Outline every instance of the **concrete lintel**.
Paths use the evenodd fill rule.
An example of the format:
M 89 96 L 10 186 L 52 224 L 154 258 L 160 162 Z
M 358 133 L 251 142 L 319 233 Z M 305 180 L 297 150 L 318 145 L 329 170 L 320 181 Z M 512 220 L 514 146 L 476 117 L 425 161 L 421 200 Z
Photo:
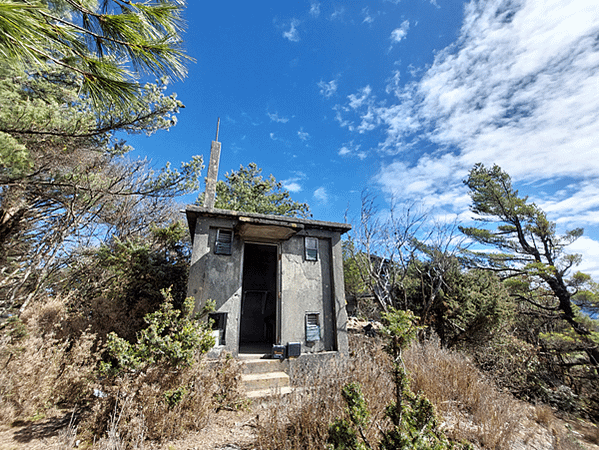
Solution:
M 283 241 L 288 239 L 304 227 L 293 227 L 283 226 L 265 223 L 243 223 L 240 217 L 240 222 L 236 228 L 237 231 L 240 237 L 245 240 L 268 241 Z

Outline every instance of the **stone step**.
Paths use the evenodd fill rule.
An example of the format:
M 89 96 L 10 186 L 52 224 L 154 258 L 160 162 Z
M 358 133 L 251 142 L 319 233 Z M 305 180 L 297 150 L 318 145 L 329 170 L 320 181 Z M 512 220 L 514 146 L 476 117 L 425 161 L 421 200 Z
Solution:
M 262 398 L 270 397 L 274 395 L 285 395 L 291 393 L 294 389 L 290 387 L 281 387 L 283 388 L 271 389 L 262 389 L 249 391 L 246 393 L 246 397 L 255 399 Z
M 239 353 L 238 355 L 238 359 L 243 361 L 250 360 L 270 360 L 272 354 L 268 353 Z
M 246 389 L 246 392 L 265 389 L 275 389 L 289 387 L 290 385 L 290 377 L 284 372 L 277 372 L 262 373 L 250 374 L 242 374 L 241 379 Z
M 245 359 L 247 360 L 242 360 L 244 364 L 243 369 L 243 374 L 256 374 L 260 373 L 281 372 L 288 372 L 288 362 L 284 360 L 266 359 Z

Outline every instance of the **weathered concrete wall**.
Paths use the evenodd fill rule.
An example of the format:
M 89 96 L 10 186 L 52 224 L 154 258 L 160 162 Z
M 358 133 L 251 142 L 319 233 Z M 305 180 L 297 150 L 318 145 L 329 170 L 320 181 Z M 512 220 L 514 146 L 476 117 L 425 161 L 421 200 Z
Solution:
M 330 239 L 317 232 L 312 233 L 306 232 L 295 236 L 282 244 L 282 277 L 281 314 L 282 322 L 281 335 L 282 343 L 293 342 L 301 342 L 303 351 L 310 352 L 331 351 L 336 350 L 332 297 L 331 246 Z M 321 340 L 314 342 L 307 342 L 305 334 L 305 317 L 307 313 L 320 313 L 321 325 Z M 319 248 L 317 261 L 305 261 L 304 236 L 318 237 Z
M 337 341 L 337 350 L 344 356 L 349 356 L 349 347 L 347 331 L 347 316 L 345 296 L 345 292 L 342 249 L 341 233 L 334 233 L 331 238 L 332 252 L 332 264 L 333 302 L 335 321 L 335 334 Z
M 232 229 L 235 222 L 219 219 L 213 219 L 209 221 L 198 221 L 196 227 L 188 287 L 188 295 L 193 296 L 196 302 L 196 312 L 201 310 L 208 300 L 215 300 L 217 312 L 228 312 L 225 339 L 226 343 L 224 350 L 237 356 L 239 339 L 239 319 L 240 321 L 243 242 L 238 238 L 234 236 L 231 255 L 219 255 L 214 253 L 215 240 L 218 228 Z

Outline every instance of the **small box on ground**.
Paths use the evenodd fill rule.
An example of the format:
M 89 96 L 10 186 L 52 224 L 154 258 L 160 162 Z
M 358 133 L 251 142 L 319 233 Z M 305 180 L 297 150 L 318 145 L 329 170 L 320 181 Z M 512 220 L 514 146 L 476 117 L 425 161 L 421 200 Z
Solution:
M 287 357 L 290 358 L 295 357 L 299 357 L 301 354 L 301 343 L 299 342 L 289 342 L 287 345 Z
M 281 345 L 273 345 L 272 350 L 272 358 L 275 359 L 285 359 L 286 347 L 287 346 Z

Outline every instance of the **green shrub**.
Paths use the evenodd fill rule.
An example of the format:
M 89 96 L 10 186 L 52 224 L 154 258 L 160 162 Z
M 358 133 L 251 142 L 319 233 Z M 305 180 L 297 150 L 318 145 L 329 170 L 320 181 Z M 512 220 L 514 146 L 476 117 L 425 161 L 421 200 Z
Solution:
M 343 389 L 343 397 L 347 405 L 346 414 L 349 419 L 337 419 L 329 426 L 328 447 L 335 450 L 357 450 L 378 448 L 385 450 L 432 449 L 436 450 L 455 449 L 471 449 L 470 444 L 462 444 L 449 441 L 439 427 L 432 403 L 422 395 L 413 393 L 409 386 L 409 379 L 405 371 L 401 353 L 416 337 L 419 327 L 415 325 L 417 318 L 409 311 L 390 310 L 382 315 L 385 326 L 383 333 L 387 340 L 386 349 L 393 359 L 392 374 L 395 386 L 395 400 L 386 407 L 385 415 L 393 425 L 381 430 L 380 441 L 373 446 L 366 437 L 365 431 L 373 425 L 360 385 L 356 383 L 349 383 Z
M 193 297 L 186 298 L 180 310 L 175 309 L 172 303 L 172 297 L 169 290 L 162 290 L 165 301 L 158 311 L 146 315 L 144 319 L 148 326 L 137 334 L 137 342 L 133 345 L 124 339 L 119 337 L 114 333 L 109 333 L 106 348 L 110 361 L 101 363 L 101 371 L 105 374 L 114 374 L 124 370 L 138 370 L 153 365 L 162 364 L 174 368 L 178 368 L 191 365 L 196 352 L 204 353 L 214 346 L 215 342 L 208 324 L 192 319 L 194 304 Z

